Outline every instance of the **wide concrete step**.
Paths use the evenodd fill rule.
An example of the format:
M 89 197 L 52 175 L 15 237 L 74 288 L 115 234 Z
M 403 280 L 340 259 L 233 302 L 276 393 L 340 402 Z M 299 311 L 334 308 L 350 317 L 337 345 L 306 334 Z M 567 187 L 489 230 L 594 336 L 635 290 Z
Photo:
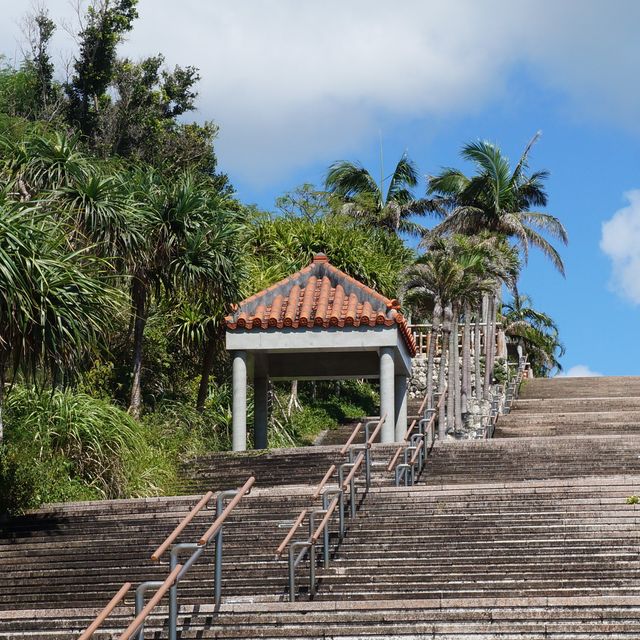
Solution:
M 565 478 L 587 476 L 608 476 L 618 474 L 640 475 L 640 436 L 614 435 L 573 437 L 569 436 L 504 438 L 481 441 L 449 441 L 436 443 L 423 475 L 422 481 L 429 484 L 473 483 L 487 481 L 511 481 L 532 479 Z
M 350 638 L 434 638 L 440 640 L 546 639 L 567 640 L 637 638 L 640 631 L 640 599 L 636 596 L 621 597 L 530 598 L 506 599 L 452 599 L 442 598 L 425 600 L 383 599 L 373 602 L 350 602 L 348 607 L 340 607 L 334 602 L 247 604 L 224 605 L 216 616 L 211 605 L 183 608 L 179 620 L 182 638 L 271 638 L 345 639 Z M 88 624 L 95 612 L 91 610 L 68 609 L 33 611 L 26 610 L 0 617 L 0 640 L 13 640 L 17 638 L 45 638 L 49 640 L 72 640 Z M 130 607 L 120 607 L 94 638 L 101 640 L 118 636 L 132 617 Z M 167 637 L 165 607 L 160 607 L 150 620 L 147 629 L 148 637 L 163 639 Z
M 541 399 L 564 398 L 588 398 L 599 397 L 622 398 L 631 396 L 640 397 L 640 376 L 635 377 L 604 377 L 570 378 L 536 379 L 524 380 L 519 397 L 524 399 L 537 398 Z
M 179 493 L 188 494 L 217 491 L 240 485 L 250 476 L 256 477 L 256 485 L 263 488 L 274 487 L 286 487 L 296 485 L 316 485 L 331 465 L 345 462 L 345 456 L 340 453 L 341 445 L 331 445 L 257 451 L 216 453 L 199 456 L 187 462 L 182 466 L 178 486 Z M 379 462 L 387 462 L 394 450 L 394 446 L 375 444 L 372 449 L 372 460 Z M 382 467 L 372 480 L 376 483 L 389 482 L 390 475 L 384 472 Z
M 561 413 L 584 412 L 605 412 L 640 411 L 640 397 L 630 397 L 626 396 L 617 398 L 605 397 L 562 398 L 536 399 L 519 398 L 514 404 L 511 415 L 524 415 L 528 413 Z
M 616 422 L 582 421 L 577 423 L 561 424 L 521 424 L 516 421 L 505 421 L 506 415 L 499 420 L 494 434 L 494 438 L 510 438 L 533 437 L 601 435 L 629 435 L 640 436 L 640 422 Z
M 573 411 L 565 413 L 559 412 L 544 412 L 540 413 L 515 411 L 499 418 L 498 423 L 516 424 L 520 426 L 533 425 L 537 426 L 544 425 L 555 425 L 560 426 L 564 425 L 603 424 L 614 422 L 634 423 L 640 425 L 640 411 L 631 410 L 629 411 L 593 411 L 589 412 L 579 411 Z

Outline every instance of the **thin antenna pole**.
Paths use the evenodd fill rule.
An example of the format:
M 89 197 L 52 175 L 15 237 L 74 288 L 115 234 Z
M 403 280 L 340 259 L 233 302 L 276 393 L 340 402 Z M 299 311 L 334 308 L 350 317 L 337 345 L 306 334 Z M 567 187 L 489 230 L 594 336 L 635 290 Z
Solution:
M 381 178 L 380 187 L 380 198 L 381 202 L 380 203 L 381 207 L 384 206 L 384 171 L 383 152 L 382 133 L 380 128 L 379 132 L 380 154 L 380 174 Z

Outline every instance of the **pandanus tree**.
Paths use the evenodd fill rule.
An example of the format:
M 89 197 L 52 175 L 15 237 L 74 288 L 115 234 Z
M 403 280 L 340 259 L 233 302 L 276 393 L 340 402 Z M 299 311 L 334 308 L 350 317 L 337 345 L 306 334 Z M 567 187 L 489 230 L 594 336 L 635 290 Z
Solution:
M 8 195 L 19 201 L 27 201 L 35 197 L 69 185 L 72 181 L 85 174 L 90 163 L 80 150 L 78 137 L 57 132 L 52 135 L 28 135 L 19 140 L 0 136 L 0 175 L 8 188 Z
M 110 287 L 106 278 L 107 264 L 82 249 L 70 252 L 67 242 L 69 228 L 56 220 L 47 207 L 15 202 L 0 193 L 0 330 L 0 441 L 2 437 L 2 412 L 7 374 L 21 372 L 25 379 L 41 379 L 46 373 L 54 386 L 72 374 L 73 365 L 99 346 L 107 332 L 120 299 L 118 292 Z
M 142 404 L 143 337 L 152 297 L 170 296 L 181 289 L 190 291 L 197 299 L 236 302 L 239 297 L 239 273 L 235 249 L 236 227 L 225 215 L 212 193 L 206 179 L 187 173 L 168 179 L 153 171 L 146 171 L 137 175 L 135 181 L 134 198 L 142 219 L 143 246 L 129 259 L 131 304 L 133 321 L 133 362 L 129 412 L 136 417 L 140 416 Z M 207 385 L 211 362 L 207 357 L 210 341 L 216 339 L 212 332 L 215 323 L 209 322 L 205 331 L 207 338 L 203 368 L 202 384 Z
M 368 170 L 360 164 L 346 161 L 337 162 L 331 165 L 326 176 L 325 185 L 326 189 L 337 197 L 341 203 L 341 211 L 356 220 L 369 226 L 381 228 L 394 233 L 402 232 L 414 236 L 423 236 L 425 229 L 411 219 L 415 216 L 422 216 L 437 211 L 429 199 L 415 199 L 412 190 L 418 185 L 418 172 L 414 163 L 404 154 L 398 162 L 392 174 L 386 177 L 382 169 L 379 183 Z

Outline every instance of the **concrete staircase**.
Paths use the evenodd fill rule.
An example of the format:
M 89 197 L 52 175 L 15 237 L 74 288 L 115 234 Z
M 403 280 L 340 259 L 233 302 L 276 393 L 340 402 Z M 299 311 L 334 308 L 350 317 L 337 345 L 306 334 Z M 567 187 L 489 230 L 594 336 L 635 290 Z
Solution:
M 595 419 L 580 435 L 531 433 L 538 421 L 530 416 L 599 413 L 617 423 L 618 399 L 640 397 L 640 378 L 624 379 L 562 379 L 529 381 L 511 414 L 500 418 L 494 441 L 437 443 L 418 486 L 397 489 L 382 465 L 376 465 L 372 490 L 359 496 L 360 510 L 340 545 L 335 537 L 329 569 L 318 568 L 319 592 L 311 601 L 305 591 L 307 566 L 298 568 L 298 584 L 303 588 L 297 603 L 286 602 L 286 562 L 273 560 L 273 552 L 302 506 L 310 506 L 313 486 L 338 455 L 336 446 L 248 455 L 209 456 L 186 465 L 183 488 L 200 490 L 238 485 L 253 471 L 258 475 L 257 488 L 238 506 L 225 530 L 222 608 L 217 614 L 212 607 L 212 556 L 200 561 L 180 586 L 182 638 L 335 638 L 404 638 L 450 640 L 567 640 L 640 638 L 640 506 L 626 503 L 629 496 L 640 495 L 640 436 L 631 431 L 595 430 Z M 177 497 L 53 506 L 3 524 L 0 534 L 0 640 L 31 638 L 69 640 L 77 636 L 124 581 L 164 577 L 168 568 L 151 564 L 150 554 L 197 499 Z M 99 640 L 116 638 L 132 617 L 131 603 L 121 606 L 94 637 Z M 145 633 L 145 638 L 166 638 L 166 608 L 158 608 Z M 194 540 L 213 519 L 210 511 L 199 516 L 179 539 Z M 390 447 L 376 446 L 374 460 L 388 460 Z
M 549 436 L 627 434 L 640 435 L 640 377 L 619 378 L 562 378 L 530 380 L 524 383 L 520 399 L 510 414 L 500 418 L 495 437 Z

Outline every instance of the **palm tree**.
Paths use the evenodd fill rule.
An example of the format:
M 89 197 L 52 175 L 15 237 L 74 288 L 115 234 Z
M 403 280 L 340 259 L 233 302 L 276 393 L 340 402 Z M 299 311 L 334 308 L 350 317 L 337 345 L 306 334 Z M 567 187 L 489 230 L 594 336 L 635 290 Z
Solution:
M 451 320 L 450 301 L 460 275 L 458 266 L 445 251 L 431 250 L 417 259 L 415 263 L 404 270 L 401 291 L 402 301 L 420 315 L 432 315 L 432 330 L 427 359 L 427 385 L 426 392 L 429 408 L 433 403 L 433 380 L 438 332 L 441 333 L 441 346 L 438 387 L 440 392 L 444 392 L 445 380 L 444 376 L 445 370 L 444 363 L 446 356 Z M 444 438 L 445 419 L 441 419 L 440 424 L 441 430 L 440 437 Z M 443 404 L 440 411 L 444 411 Z
M 559 271 L 564 275 L 564 265 L 558 252 L 542 234 L 548 234 L 566 244 L 568 240 L 565 228 L 555 216 L 532 209 L 546 206 L 548 199 L 543 183 L 548 176 L 547 170 L 528 173 L 528 155 L 541 134 L 536 134 L 528 144 L 513 171 L 508 160 L 497 146 L 486 141 L 473 142 L 465 145 L 461 153 L 462 158 L 474 164 L 476 169 L 476 174 L 469 178 L 457 169 L 447 168 L 438 175 L 428 179 L 428 195 L 432 197 L 433 206 L 449 212 L 446 218 L 432 230 L 432 234 L 457 233 L 472 235 L 486 231 L 515 240 L 521 248 L 526 262 L 530 245 L 537 247 L 548 257 Z
M 463 416 L 467 411 L 468 401 L 471 395 L 471 336 L 470 323 L 473 309 L 480 307 L 483 296 L 493 296 L 499 284 L 511 281 L 517 272 L 517 258 L 515 272 L 511 260 L 516 254 L 507 244 L 486 234 L 482 237 L 469 237 L 457 235 L 432 239 L 430 244 L 422 243 L 428 250 L 415 264 L 404 271 L 404 282 L 401 290 L 404 303 L 422 315 L 432 314 L 433 328 L 427 359 L 427 396 L 430 404 L 432 397 L 432 380 L 438 329 L 442 334 L 442 344 L 439 376 L 439 390 L 444 391 L 445 371 L 445 361 L 448 361 L 448 395 L 446 412 L 449 422 L 448 427 L 461 428 Z M 476 336 L 476 396 L 481 397 L 479 338 Z M 462 347 L 462 372 L 460 366 L 458 339 L 458 329 L 461 315 L 465 323 Z M 444 437 L 444 409 L 441 408 L 441 437 Z M 479 328 L 479 314 L 476 313 L 476 323 Z M 490 350 L 485 357 L 490 362 Z
M 416 166 L 404 153 L 391 175 L 386 177 L 381 169 L 380 182 L 376 182 L 371 173 L 360 164 L 346 161 L 336 162 L 329 167 L 325 182 L 325 188 L 331 193 L 336 195 L 342 204 L 341 210 L 353 218 L 373 227 L 378 227 L 394 233 L 400 232 L 415 236 L 423 236 L 425 229 L 410 219 L 415 215 L 423 216 L 436 210 L 428 199 L 416 200 L 411 190 L 418 185 L 418 172 Z
M 515 292 L 511 301 L 502 306 L 502 317 L 505 333 L 513 339 L 517 340 L 519 356 L 527 354 L 531 366 L 535 374 L 539 376 L 549 376 L 554 370 L 561 371 L 562 367 L 558 359 L 564 354 L 564 347 L 559 339 L 559 330 L 554 320 L 547 314 L 533 308 L 530 297 Z

